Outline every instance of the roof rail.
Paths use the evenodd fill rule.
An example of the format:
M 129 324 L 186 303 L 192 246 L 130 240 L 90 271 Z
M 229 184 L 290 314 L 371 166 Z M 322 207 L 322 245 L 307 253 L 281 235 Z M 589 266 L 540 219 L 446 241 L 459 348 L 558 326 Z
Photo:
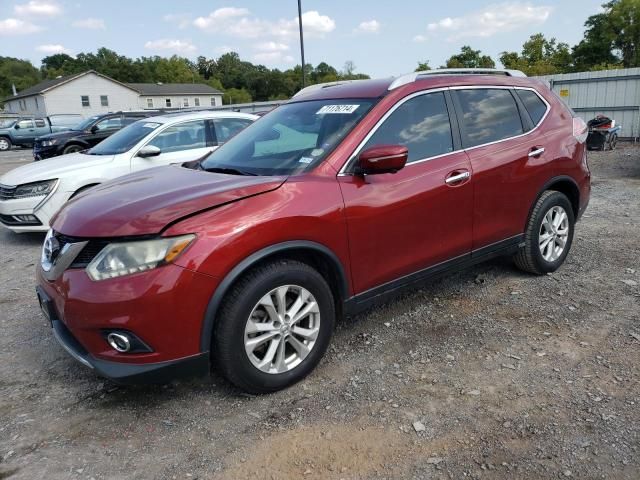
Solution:
M 302 89 L 294 94 L 292 98 L 294 98 L 300 95 L 305 94 L 317 90 L 339 85 L 347 84 L 355 82 L 362 81 L 361 79 L 355 79 L 353 80 L 342 80 L 330 82 L 316 84 L 310 85 Z
M 406 84 L 414 82 L 424 76 L 435 75 L 500 75 L 516 77 L 527 77 L 524 73 L 518 70 L 482 68 L 448 68 L 446 69 L 441 69 L 412 72 L 398 77 L 389 85 L 388 90 L 392 90 Z

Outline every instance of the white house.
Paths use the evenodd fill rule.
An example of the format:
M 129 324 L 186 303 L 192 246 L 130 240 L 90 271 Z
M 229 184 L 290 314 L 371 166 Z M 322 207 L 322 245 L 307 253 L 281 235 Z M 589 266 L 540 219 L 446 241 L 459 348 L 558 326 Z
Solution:
M 130 83 L 129 86 L 140 93 L 138 107 L 142 109 L 209 107 L 215 107 L 222 106 L 222 93 L 206 84 L 188 83 L 173 83 L 169 84 L 157 83 Z
M 117 81 L 107 76 L 91 70 L 83 73 L 46 80 L 34 86 L 19 92 L 15 95 L 4 99 L 5 112 L 27 115 L 43 116 L 59 114 L 80 114 L 86 117 L 97 114 L 118 111 L 167 108 L 176 109 L 188 107 L 209 107 L 222 105 L 222 92 L 203 84 L 128 84 Z

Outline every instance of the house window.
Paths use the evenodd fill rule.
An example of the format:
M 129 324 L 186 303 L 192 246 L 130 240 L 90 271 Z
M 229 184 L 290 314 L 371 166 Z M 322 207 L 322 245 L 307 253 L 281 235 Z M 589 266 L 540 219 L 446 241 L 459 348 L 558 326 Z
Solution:
M 215 97 L 211 97 L 210 100 L 210 105 L 212 106 L 216 106 L 216 101 Z
M 153 99 L 151 98 L 147 98 L 147 108 L 152 108 L 154 107 L 153 103 Z
M 26 101 L 24 100 L 19 100 L 19 106 L 22 111 L 26 110 Z
M 165 103 L 166 107 L 171 108 L 172 104 L 171 100 L 170 98 L 166 98 Z
M 189 107 L 189 99 L 185 97 L 184 99 L 183 97 L 183 107 Z
M 36 110 L 40 109 L 39 108 L 38 102 L 38 98 L 36 97 L 34 98 L 35 106 Z
M 109 106 L 108 97 L 107 95 L 102 95 L 100 96 L 101 106 L 106 107 L 108 107 Z
M 194 97 L 194 105 L 197 107 L 201 106 L 200 105 L 200 99 L 196 97 L 195 99 Z
M 81 103 L 83 107 L 89 107 L 90 105 L 89 96 L 84 95 L 82 96 L 81 97 Z

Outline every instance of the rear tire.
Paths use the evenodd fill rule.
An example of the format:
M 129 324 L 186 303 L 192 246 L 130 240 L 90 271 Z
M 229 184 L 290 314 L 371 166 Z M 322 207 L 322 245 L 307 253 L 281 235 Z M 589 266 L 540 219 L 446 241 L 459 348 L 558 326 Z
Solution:
M 12 145 L 12 144 L 9 138 L 4 137 L 0 137 L 0 151 L 7 151 L 11 149 Z
M 545 191 L 537 201 L 531 213 L 525 233 L 525 245 L 514 257 L 515 264 L 520 270 L 539 275 L 555 271 L 562 265 L 571 247 L 574 233 L 575 218 L 572 205 L 565 194 L 555 191 Z
M 63 154 L 67 154 L 74 153 L 84 150 L 84 149 L 82 146 L 78 145 L 70 145 L 66 147 L 65 147 L 63 151 Z
M 212 357 L 217 367 L 224 377 L 241 389 L 256 394 L 273 392 L 290 386 L 306 377 L 318 364 L 329 345 L 335 322 L 335 310 L 332 292 L 322 275 L 310 266 L 299 261 L 283 259 L 253 269 L 238 281 L 226 296 L 218 314 L 212 341 Z

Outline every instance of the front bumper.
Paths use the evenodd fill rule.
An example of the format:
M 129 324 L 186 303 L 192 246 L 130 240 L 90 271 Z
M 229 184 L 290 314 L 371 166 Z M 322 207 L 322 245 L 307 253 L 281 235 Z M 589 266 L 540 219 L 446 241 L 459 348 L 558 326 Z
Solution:
M 34 148 L 33 153 L 34 161 L 36 161 L 51 158 L 60 155 L 58 151 L 58 146 L 56 145 L 48 147 L 40 147 L 36 145 Z
M 9 229 L 17 233 L 24 232 L 47 232 L 49 229 L 49 224 L 50 220 L 60 207 L 67 201 L 70 194 L 59 190 L 57 184 L 55 190 L 47 196 L 43 196 L 20 198 L 14 198 L 6 200 L 0 200 L 0 224 Z M 27 222 L 25 223 L 17 221 L 16 215 L 32 215 L 37 218 L 37 222 Z
M 208 374 L 210 366 L 209 353 L 205 352 L 178 359 L 167 361 L 142 364 L 134 364 L 108 361 L 97 358 L 90 354 L 74 336 L 59 317 L 53 302 L 41 287 L 37 287 L 36 291 L 41 308 L 45 316 L 50 322 L 54 336 L 63 348 L 75 359 L 98 374 L 120 384 L 136 384 L 165 383 L 177 378 L 189 376 L 203 376 Z

